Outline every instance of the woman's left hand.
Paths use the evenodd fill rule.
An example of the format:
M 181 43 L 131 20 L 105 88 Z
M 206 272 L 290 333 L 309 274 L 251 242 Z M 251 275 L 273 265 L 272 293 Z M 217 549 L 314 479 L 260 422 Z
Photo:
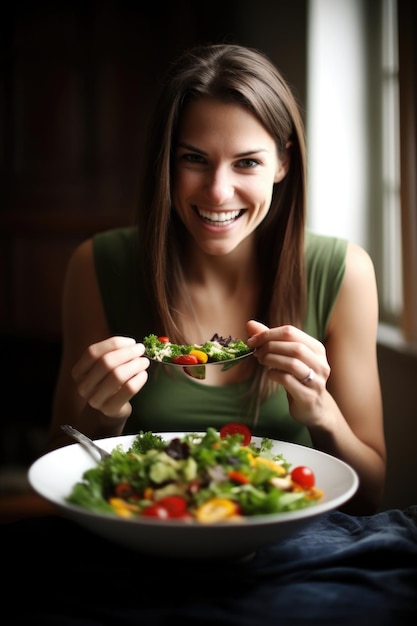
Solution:
M 324 345 L 316 339 L 295 327 L 290 325 L 286 325 L 270 328 L 251 319 L 247 324 L 247 329 L 250 336 L 247 342 L 250 348 L 255 350 L 254 356 L 268 369 L 268 377 L 283 386 L 287 393 L 290 411 L 294 419 L 308 426 L 313 425 L 321 412 L 323 394 L 326 390 L 327 381 L 330 374 L 330 367 L 327 359 Z

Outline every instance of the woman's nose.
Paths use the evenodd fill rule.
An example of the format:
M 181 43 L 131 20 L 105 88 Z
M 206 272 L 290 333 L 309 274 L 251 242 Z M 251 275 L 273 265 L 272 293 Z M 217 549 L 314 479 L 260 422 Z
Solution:
M 230 200 L 234 194 L 233 175 L 221 169 L 216 169 L 212 174 L 207 183 L 207 191 L 210 201 L 214 204 L 221 205 Z

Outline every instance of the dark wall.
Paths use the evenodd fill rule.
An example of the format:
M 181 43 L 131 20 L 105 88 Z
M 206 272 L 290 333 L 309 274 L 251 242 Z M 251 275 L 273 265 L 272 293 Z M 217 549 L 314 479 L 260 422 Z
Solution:
M 382 508 L 405 508 L 417 502 L 417 456 L 416 452 L 417 436 L 417 352 L 380 344 L 378 348 L 378 357 L 384 409 L 385 434 L 387 449 L 387 473 L 385 495 Z

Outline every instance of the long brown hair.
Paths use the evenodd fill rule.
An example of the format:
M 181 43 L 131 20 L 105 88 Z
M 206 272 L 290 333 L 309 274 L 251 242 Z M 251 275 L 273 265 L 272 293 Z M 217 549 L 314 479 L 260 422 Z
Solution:
M 172 159 L 182 110 L 190 100 L 202 97 L 213 97 L 228 102 L 236 102 L 254 115 L 275 140 L 279 157 L 285 157 L 289 143 L 289 170 L 284 179 L 275 185 L 269 212 L 255 232 L 259 273 L 263 278 L 257 310 L 257 318 L 270 327 L 288 323 L 300 325 L 304 313 L 305 297 L 304 242 L 306 210 L 306 154 L 303 122 L 298 104 L 290 88 L 275 65 L 261 51 L 233 44 L 215 44 L 195 48 L 185 52 L 170 65 L 149 129 L 149 140 L 146 156 L 147 165 L 143 173 L 143 186 L 138 213 L 140 248 L 143 256 L 141 264 L 145 271 L 153 317 L 154 329 L 168 335 L 177 343 L 189 343 L 191 339 L 184 336 L 174 305 L 184 287 L 183 280 L 181 247 L 184 237 L 183 226 L 172 207 L 171 191 L 173 166 Z

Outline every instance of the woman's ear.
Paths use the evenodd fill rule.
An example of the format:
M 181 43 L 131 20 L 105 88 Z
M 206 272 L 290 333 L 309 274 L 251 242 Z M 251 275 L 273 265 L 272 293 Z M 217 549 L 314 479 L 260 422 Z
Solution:
M 274 183 L 278 183 L 278 182 L 282 181 L 288 172 L 290 165 L 291 154 L 291 150 L 292 142 L 288 141 L 285 148 L 285 153 L 279 156 L 277 168 L 274 179 Z

